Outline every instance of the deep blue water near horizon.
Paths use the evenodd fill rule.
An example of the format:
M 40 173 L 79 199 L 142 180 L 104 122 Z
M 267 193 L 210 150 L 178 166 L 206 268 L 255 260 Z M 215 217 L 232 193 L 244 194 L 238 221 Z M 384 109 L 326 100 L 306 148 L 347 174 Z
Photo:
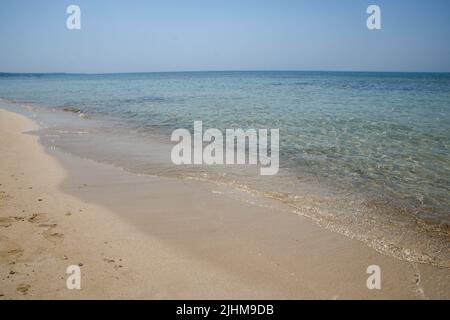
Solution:
M 88 115 L 87 124 L 97 119 L 108 119 L 120 124 L 122 131 L 132 130 L 143 135 L 157 131 L 163 136 L 178 128 L 191 129 L 195 120 L 202 120 L 205 128 L 280 128 L 280 159 L 284 172 L 278 183 L 264 181 L 261 177 L 252 181 L 253 187 L 267 193 L 273 191 L 272 197 L 288 202 L 296 208 L 319 207 L 302 214 L 316 217 L 319 222 L 325 219 L 336 224 L 336 229 L 342 232 L 342 225 L 351 225 L 354 211 L 372 224 L 364 231 L 359 224 L 352 229 L 358 238 L 369 243 L 378 241 L 375 249 L 396 251 L 394 255 L 405 259 L 411 247 L 419 253 L 412 259 L 449 267 L 450 183 L 450 73 L 307 72 L 189 72 L 88 75 L 78 74 L 0 74 L 0 97 L 14 102 L 33 106 L 36 113 L 41 109 L 80 111 Z M 326 192 L 306 190 L 303 182 L 308 177 L 316 177 L 322 184 L 334 186 L 335 193 L 331 196 Z M 411 246 L 412 240 L 423 243 L 418 247 Z M 360 194 L 361 198 L 352 196 L 348 194 Z M 141 163 L 139 167 L 145 169 L 146 165 Z

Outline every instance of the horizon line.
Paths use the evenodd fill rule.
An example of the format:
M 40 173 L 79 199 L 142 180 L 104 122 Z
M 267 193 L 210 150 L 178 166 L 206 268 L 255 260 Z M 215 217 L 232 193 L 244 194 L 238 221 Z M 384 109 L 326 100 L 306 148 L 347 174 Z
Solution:
M 450 73 L 450 71 L 378 71 L 356 70 L 291 70 L 275 69 L 273 70 L 202 70 L 170 71 L 140 71 L 118 72 L 48 72 L 6 72 L 0 71 L 0 75 L 109 75 L 132 74 L 146 74 L 169 73 L 214 73 L 237 72 L 303 72 L 332 73 L 330 72 L 339 73 L 404 73 L 408 74 L 412 73 L 429 74 L 445 74 Z

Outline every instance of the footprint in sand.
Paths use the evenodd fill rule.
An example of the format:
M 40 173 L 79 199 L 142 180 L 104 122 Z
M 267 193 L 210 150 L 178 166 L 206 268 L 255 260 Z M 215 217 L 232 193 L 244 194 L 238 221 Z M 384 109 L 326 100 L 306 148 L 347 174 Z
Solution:
M 14 220 L 8 217 L 9 218 L 4 217 L 0 217 L 0 227 L 7 228 L 11 226 L 14 221 Z
M 17 286 L 16 290 L 23 295 L 26 295 L 31 287 L 29 284 L 20 284 L 22 285 Z
M 5 199 L 12 198 L 12 196 L 11 196 L 4 191 L 0 191 L 0 199 Z
M 36 214 L 32 214 L 31 217 L 28 218 L 28 222 L 33 223 L 39 223 L 44 222 L 48 220 L 47 215 L 44 213 L 34 213 Z
M 115 263 L 116 261 L 115 259 L 109 258 L 104 258 L 104 261 L 108 263 Z M 118 270 L 119 269 L 123 268 L 123 265 L 119 264 L 115 264 L 114 267 L 114 269 Z M 123 259 L 119 259 L 120 263 L 122 260 Z
M 21 246 L 14 242 L 9 239 L 8 237 L 4 236 L 0 236 L 0 261 L 3 262 L 10 262 L 16 260 L 22 256 L 24 251 Z
M 54 231 L 54 229 L 57 225 L 56 224 L 52 226 L 45 231 L 43 233 L 44 238 L 51 242 L 55 244 L 62 242 L 64 238 L 64 234 L 60 233 Z
M 34 223 L 39 223 L 38 227 L 47 228 L 42 234 L 44 238 L 55 244 L 61 242 L 65 236 L 61 233 L 55 232 L 54 231 L 53 229 L 57 227 L 57 224 L 53 223 L 43 223 L 48 221 L 49 220 L 46 213 L 35 213 L 30 216 L 27 220 L 31 223 L 36 224 Z
M 25 221 L 25 217 L 17 216 L 10 216 L 8 217 L 0 217 L 0 227 L 8 228 L 9 227 L 15 222 Z

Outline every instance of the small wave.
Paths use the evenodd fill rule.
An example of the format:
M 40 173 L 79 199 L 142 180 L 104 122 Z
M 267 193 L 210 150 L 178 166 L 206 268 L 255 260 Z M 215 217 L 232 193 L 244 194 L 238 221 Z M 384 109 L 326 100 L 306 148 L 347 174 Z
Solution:
M 77 113 L 82 113 L 82 110 L 74 107 L 68 106 L 63 106 L 62 109 L 62 111 L 66 112 Z
M 9 103 L 15 103 L 17 102 L 13 100 L 8 98 L 0 97 L 0 102 Z
M 81 118 L 83 119 L 87 119 L 88 117 L 87 113 L 86 113 L 82 110 L 78 108 L 70 106 L 64 106 L 61 108 L 57 108 L 65 112 L 76 114 Z
M 122 99 L 114 102 L 118 102 L 127 104 L 131 104 L 149 102 L 165 102 L 166 100 L 165 98 L 156 96 L 145 96 L 141 97 L 133 98 Z
M 58 130 L 58 133 L 61 134 L 75 134 L 79 135 L 84 134 L 89 134 L 89 132 L 85 131 L 74 131 L 62 130 Z

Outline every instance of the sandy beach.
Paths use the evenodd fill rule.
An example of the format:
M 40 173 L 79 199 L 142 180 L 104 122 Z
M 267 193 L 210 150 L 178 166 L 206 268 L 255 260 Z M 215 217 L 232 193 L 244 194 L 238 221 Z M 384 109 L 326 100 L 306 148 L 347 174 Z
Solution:
M 320 228 L 306 218 L 286 213 L 279 205 L 268 200 L 255 201 L 254 196 L 204 182 L 130 174 L 117 168 L 44 148 L 39 142 L 37 136 L 27 133 L 38 128 L 34 122 L 21 115 L 0 109 L 0 238 L 0 299 L 232 299 L 401 299 L 450 299 L 450 270 L 423 264 L 414 264 L 380 254 L 360 242 Z M 66 286 L 66 267 L 79 264 L 82 273 L 81 290 L 69 290 Z M 379 265 L 382 273 L 382 290 L 368 290 L 366 268 L 371 265 Z

